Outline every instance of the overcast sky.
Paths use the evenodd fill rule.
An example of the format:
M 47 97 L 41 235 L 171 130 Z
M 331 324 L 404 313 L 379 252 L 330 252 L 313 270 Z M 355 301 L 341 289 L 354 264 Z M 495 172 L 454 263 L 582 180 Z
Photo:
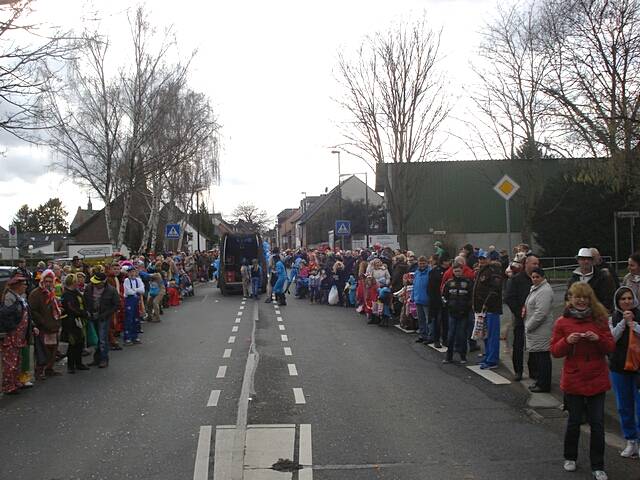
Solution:
M 461 97 L 461 85 L 471 77 L 469 66 L 479 45 L 479 29 L 494 15 L 496 0 L 327 0 L 320 2 L 285 1 L 154 0 L 148 3 L 154 24 L 161 26 L 173 23 L 182 52 L 198 49 L 191 76 L 191 86 L 210 95 L 222 127 L 221 184 L 212 188 L 208 199 L 209 207 L 228 215 L 239 202 L 251 202 L 265 209 L 272 218 L 284 208 L 297 207 L 304 191 L 309 195 L 319 194 L 337 183 L 337 163 L 330 147 L 342 142 L 338 123 L 342 114 L 334 99 L 342 94 L 334 76 L 338 51 L 354 51 L 366 35 L 387 29 L 392 23 L 420 18 L 424 11 L 433 30 L 443 29 L 441 67 L 447 76 L 449 91 L 455 102 L 454 116 L 463 116 L 466 105 Z M 47 150 L 22 144 L 0 133 L 0 144 L 6 153 L 0 160 L 0 225 L 6 227 L 20 205 L 26 203 L 34 207 L 52 197 L 59 196 L 72 217 L 79 205 L 86 206 L 87 194 L 50 167 L 51 159 Z M 36 18 L 78 28 L 86 18 L 86 0 L 38 0 Z M 139 3 L 132 0 L 94 1 L 104 19 L 101 28 L 113 38 L 124 38 L 127 33 L 127 13 Z M 368 171 L 371 187 L 373 174 L 362 161 L 342 155 L 342 173 Z M 444 146 L 447 153 L 453 159 L 471 159 L 453 139 Z M 462 127 L 452 119 L 446 126 L 449 131 Z M 94 208 L 101 204 L 94 198 Z

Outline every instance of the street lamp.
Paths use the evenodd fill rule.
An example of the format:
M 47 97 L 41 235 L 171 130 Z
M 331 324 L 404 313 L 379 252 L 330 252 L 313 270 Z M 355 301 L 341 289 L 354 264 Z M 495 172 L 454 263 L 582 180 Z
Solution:
M 338 218 L 335 220 L 342 220 L 342 207 L 341 202 L 342 204 L 341 193 L 341 183 L 340 160 L 340 150 L 332 150 L 331 153 L 333 154 L 337 154 L 338 164 L 338 176 L 339 180 L 338 185 Z M 344 248 L 343 247 L 342 237 L 339 238 L 340 244 L 340 249 Z

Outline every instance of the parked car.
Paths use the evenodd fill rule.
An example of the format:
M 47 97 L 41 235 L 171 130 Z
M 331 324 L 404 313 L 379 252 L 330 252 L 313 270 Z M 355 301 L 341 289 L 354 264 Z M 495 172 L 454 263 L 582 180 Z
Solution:
M 16 267 L 6 266 L 0 266 L 0 296 L 4 290 L 6 286 L 6 284 L 9 279 L 13 274 L 16 269 Z

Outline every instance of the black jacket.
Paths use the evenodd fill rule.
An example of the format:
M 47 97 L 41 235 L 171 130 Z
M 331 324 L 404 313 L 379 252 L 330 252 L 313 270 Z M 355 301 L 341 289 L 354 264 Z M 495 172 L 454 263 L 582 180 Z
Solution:
M 503 276 L 500 264 L 492 262 L 486 265 L 479 270 L 476 275 L 473 291 L 473 311 L 477 313 L 487 312 L 488 313 L 502 314 L 502 290 Z
M 406 262 L 397 262 L 393 267 L 391 273 L 391 287 L 393 292 L 399 291 L 403 286 L 403 277 L 408 271 L 408 266 Z
M 614 310 L 614 304 L 613 300 L 616 289 L 616 283 L 612 274 L 608 269 L 604 269 L 594 268 L 593 274 L 588 283 L 594 291 L 597 298 L 610 312 Z M 567 288 L 571 287 L 572 284 L 579 281 L 580 277 L 577 273 L 573 273 L 568 282 Z
M 466 317 L 471 309 L 472 304 L 473 282 L 464 277 L 458 278 L 454 277 L 444 285 L 443 296 L 447 303 L 448 312 L 452 315 L 458 317 Z
M 511 278 L 508 282 L 504 301 L 508 306 L 514 317 L 514 326 L 523 326 L 524 324 L 522 313 L 522 309 L 529 294 L 532 284 L 531 278 L 527 274 L 526 272 L 522 271 Z
M 441 287 L 442 279 L 445 271 L 442 266 L 438 265 L 431 270 L 429 277 L 428 285 L 429 305 L 438 307 L 442 305 L 442 299 L 440 287 Z
M 97 315 L 94 315 L 94 308 L 93 291 L 94 287 L 92 284 L 88 284 L 85 289 L 84 296 L 86 310 L 93 320 L 102 321 L 109 321 L 114 313 L 118 310 L 120 303 L 119 295 L 114 287 L 108 284 L 105 285 L 103 293 L 100 300 L 100 304 L 97 310 Z

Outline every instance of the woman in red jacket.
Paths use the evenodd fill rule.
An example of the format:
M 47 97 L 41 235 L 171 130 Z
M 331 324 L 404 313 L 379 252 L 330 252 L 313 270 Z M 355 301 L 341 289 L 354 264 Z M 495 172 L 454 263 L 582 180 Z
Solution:
M 598 301 L 592 288 L 586 283 L 573 283 L 568 292 L 568 301 L 563 315 L 556 321 L 553 331 L 551 343 L 551 352 L 554 357 L 565 357 L 562 370 L 560 387 L 565 394 L 565 407 L 569 413 L 564 443 L 564 470 L 575 471 L 578 452 L 578 445 L 582 418 L 586 414 L 591 429 L 590 442 L 590 459 L 592 473 L 596 480 L 604 480 L 608 478 L 604 470 L 604 414 L 605 392 L 611 388 L 606 355 L 614 351 L 615 344 L 608 326 L 608 314 L 604 306 Z

